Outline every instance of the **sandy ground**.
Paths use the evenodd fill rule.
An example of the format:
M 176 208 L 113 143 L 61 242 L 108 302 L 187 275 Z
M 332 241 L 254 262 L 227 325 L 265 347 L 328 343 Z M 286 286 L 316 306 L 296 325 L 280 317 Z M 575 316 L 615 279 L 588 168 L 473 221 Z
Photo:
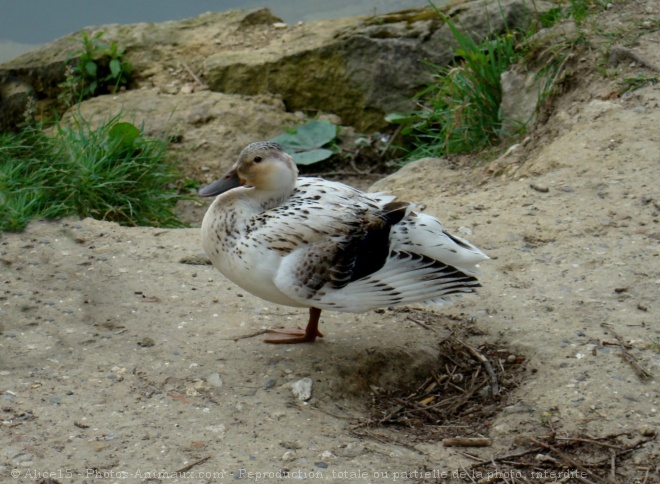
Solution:
M 593 440 L 616 434 L 615 448 L 635 447 L 614 459 L 617 482 L 660 482 L 657 431 L 659 416 L 660 332 L 658 298 L 660 287 L 660 131 L 660 86 L 647 86 L 625 97 L 610 100 L 601 94 L 613 83 L 593 75 L 561 102 L 551 120 L 524 145 L 485 168 L 457 168 L 442 160 L 423 160 L 378 183 L 378 188 L 426 205 L 426 211 L 441 218 L 451 230 L 484 248 L 494 259 L 483 265 L 483 291 L 439 310 L 382 310 L 359 315 L 323 312 L 322 329 L 326 337 L 314 344 L 286 346 L 265 345 L 257 333 L 267 327 L 305 324 L 305 311 L 271 305 L 239 290 L 203 261 L 198 229 L 170 230 L 123 227 L 90 219 L 32 223 L 23 234 L 4 234 L 0 240 L 0 383 L 2 420 L 0 470 L 1 482 L 168 482 L 209 483 L 244 478 L 249 481 L 286 482 L 292 479 L 337 482 L 499 482 L 472 468 L 476 461 L 530 448 L 530 440 L 552 435 Z M 508 388 L 481 426 L 444 428 L 442 435 L 491 437 L 490 447 L 464 449 L 443 446 L 432 426 L 385 425 L 379 422 L 378 403 L 392 392 L 408 392 L 438 370 L 441 343 L 453 331 L 474 348 L 494 345 L 521 363 L 517 388 Z M 294 394 L 291 384 L 302 381 L 311 384 L 311 397 L 304 401 Z M 556 482 L 566 475 L 526 477 L 528 482 Z M 589 457 L 576 451 L 572 457 L 583 464 Z M 642 379 L 639 367 L 652 375 Z

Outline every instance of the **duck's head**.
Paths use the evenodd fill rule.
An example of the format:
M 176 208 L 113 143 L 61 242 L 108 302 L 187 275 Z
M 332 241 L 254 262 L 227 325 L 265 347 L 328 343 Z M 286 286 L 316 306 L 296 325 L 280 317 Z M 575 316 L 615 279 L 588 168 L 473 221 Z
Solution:
M 288 193 L 294 188 L 298 173 L 297 168 L 293 160 L 278 143 L 267 141 L 258 141 L 250 144 L 243 149 L 231 170 L 220 179 L 204 187 L 197 193 L 201 196 L 206 197 L 216 196 L 233 188 L 244 185 L 254 187 L 257 191 L 281 193 Z

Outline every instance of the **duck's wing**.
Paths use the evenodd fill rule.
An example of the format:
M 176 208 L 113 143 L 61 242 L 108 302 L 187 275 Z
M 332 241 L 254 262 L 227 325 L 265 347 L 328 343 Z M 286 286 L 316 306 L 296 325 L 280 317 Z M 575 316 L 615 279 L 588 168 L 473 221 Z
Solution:
M 360 312 L 379 307 L 418 302 L 443 303 L 448 295 L 461 292 L 471 292 L 480 285 L 473 276 L 441 259 L 433 258 L 437 253 L 454 255 L 454 250 L 464 244 L 472 250 L 471 244 L 447 235 L 436 227 L 427 226 L 433 218 L 425 215 L 421 220 L 425 226 L 417 227 L 419 215 L 413 214 L 411 204 L 393 201 L 393 197 L 367 194 L 343 185 L 322 180 L 299 188 L 285 207 L 292 219 L 295 212 L 306 216 L 297 235 L 283 238 L 288 240 L 299 239 L 295 247 L 283 255 L 274 283 L 287 296 L 303 304 L 324 309 Z M 430 246 L 428 255 L 421 249 Z M 445 248 L 437 249 L 436 244 L 440 244 Z
M 413 212 L 394 226 L 391 232 L 391 244 L 394 250 L 409 253 L 417 253 L 457 268 L 468 274 L 475 275 L 480 274 L 477 265 L 490 258 L 467 240 L 451 234 L 445 230 L 443 224 L 435 217 L 422 213 Z

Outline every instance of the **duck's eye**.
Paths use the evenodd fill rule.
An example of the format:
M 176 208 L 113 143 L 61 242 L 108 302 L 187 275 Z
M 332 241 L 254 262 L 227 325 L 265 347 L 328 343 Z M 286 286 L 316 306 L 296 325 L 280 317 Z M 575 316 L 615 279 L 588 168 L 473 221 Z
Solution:
M 258 163 L 262 161 L 262 157 L 260 156 L 255 156 L 253 160 L 256 163 Z

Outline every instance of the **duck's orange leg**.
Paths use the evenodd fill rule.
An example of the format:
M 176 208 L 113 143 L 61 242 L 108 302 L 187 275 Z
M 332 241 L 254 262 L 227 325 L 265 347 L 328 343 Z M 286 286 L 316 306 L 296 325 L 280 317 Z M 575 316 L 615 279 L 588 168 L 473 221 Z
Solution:
M 318 330 L 318 326 L 320 318 L 321 309 L 311 307 L 310 310 L 310 316 L 308 324 L 304 330 L 300 328 L 288 329 L 284 329 L 280 330 L 276 329 L 266 330 L 270 335 L 263 342 L 274 344 L 290 344 L 297 343 L 314 342 L 317 336 L 320 337 L 324 337 Z

